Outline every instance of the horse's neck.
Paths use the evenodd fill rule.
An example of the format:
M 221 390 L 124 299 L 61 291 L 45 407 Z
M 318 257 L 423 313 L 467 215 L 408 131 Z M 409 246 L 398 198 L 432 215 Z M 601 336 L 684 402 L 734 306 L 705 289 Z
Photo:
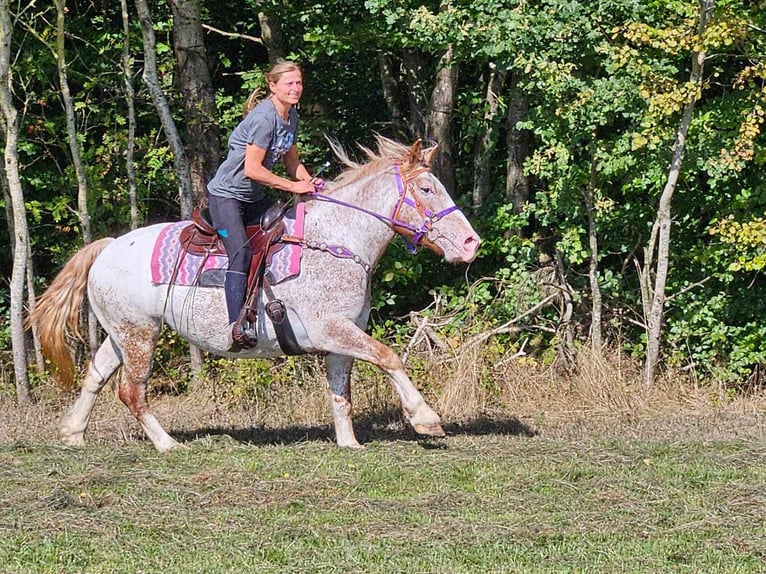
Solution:
M 362 209 L 357 209 L 344 205 L 322 201 L 312 201 L 307 210 L 305 233 L 306 239 L 345 247 L 371 265 L 375 265 L 395 235 L 390 225 L 365 212 L 371 212 L 387 218 L 391 217 L 398 196 L 394 178 L 376 174 L 331 191 L 329 195 L 334 199 Z

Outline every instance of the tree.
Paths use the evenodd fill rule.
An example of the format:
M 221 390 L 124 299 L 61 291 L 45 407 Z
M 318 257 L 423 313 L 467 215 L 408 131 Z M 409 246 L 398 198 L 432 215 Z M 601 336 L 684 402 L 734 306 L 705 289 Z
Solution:
M 696 103 L 700 96 L 703 78 L 703 68 L 706 56 L 704 50 L 700 49 L 692 53 L 692 67 L 689 82 L 691 89 L 687 100 L 684 105 L 682 117 L 675 139 L 668 178 L 659 201 L 657 213 L 649 243 L 646 249 L 645 269 L 650 269 L 656 252 L 656 265 L 654 269 L 654 285 L 651 295 L 651 303 L 647 319 L 647 333 L 648 341 L 644 372 L 644 384 L 650 387 L 654 382 L 659 362 L 665 299 L 665 294 L 670 252 L 671 212 L 671 203 L 681 168 L 686 140 Z M 698 24 L 699 39 L 703 37 L 715 6 L 715 0 L 701 0 Z M 649 274 L 645 270 L 643 278 L 648 279 Z
M 22 405 L 29 403 L 29 382 L 27 370 L 27 358 L 23 316 L 24 288 L 26 278 L 28 251 L 28 232 L 23 192 L 19 176 L 17 146 L 19 133 L 18 114 L 13 102 L 11 90 L 12 76 L 10 64 L 11 56 L 11 42 L 13 31 L 8 0 L 0 0 L 0 106 L 3 116 L 2 130 L 5 137 L 4 158 L 4 171 L 12 204 L 13 220 L 13 269 L 10 288 L 11 300 L 11 334 L 17 402 Z
M 151 15 L 146 0 L 135 0 L 136 7 L 143 35 L 144 63 L 143 79 L 149 90 L 167 137 L 173 150 L 173 162 L 179 193 L 180 215 L 182 219 L 190 219 L 193 205 L 190 170 L 186 152 L 172 115 L 169 105 L 160 85 L 157 72 L 156 55 L 155 49 L 156 45 Z
M 491 166 L 497 137 L 496 133 L 499 127 L 495 120 L 500 111 L 500 97 L 504 89 L 507 75 L 507 71 L 503 69 L 498 69 L 496 63 L 490 63 L 487 70 L 489 77 L 486 82 L 485 109 L 482 125 L 477 131 L 474 142 L 474 157 L 473 161 L 474 175 L 474 182 L 472 200 L 474 208 L 480 207 L 491 193 L 492 183 L 492 173 Z
M 198 0 L 169 0 L 173 15 L 173 38 L 178 70 L 177 84 L 182 97 L 185 125 L 185 151 L 188 157 L 191 181 L 192 202 L 194 206 L 207 205 L 207 183 L 217 168 L 220 158 L 220 138 L 213 89 L 209 72 L 203 31 Z
M 121 63 L 125 94 L 125 100 L 128 113 L 127 139 L 125 153 L 125 161 L 130 207 L 130 229 L 136 229 L 139 225 L 134 158 L 135 148 L 136 115 L 135 106 L 135 93 L 132 81 L 133 60 L 130 50 L 130 25 L 127 0 L 121 0 L 121 12 L 123 27 L 123 49 Z
M 89 244 L 92 240 L 88 195 L 88 187 L 78 136 L 78 132 L 75 120 L 75 105 L 70 90 L 67 72 L 67 64 L 65 48 L 65 0 L 55 0 L 57 21 L 56 30 L 56 41 L 54 53 L 57 64 L 59 83 L 65 111 L 68 140 L 72 161 L 75 171 L 78 192 L 77 196 L 78 214 L 82 230 L 82 237 L 85 244 Z M 96 317 L 89 311 L 88 318 L 89 346 L 93 354 L 98 347 L 98 330 Z
M 429 101 L 426 124 L 426 135 L 429 140 L 439 144 L 439 149 L 435 155 L 433 169 L 442 182 L 449 193 L 454 195 L 455 187 L 453 148 L 451 129 L 452 112 L 457 88 L 459 66 L 454 60 L 454 50 L 450 45 L 439 59 L 435 83 Z
M 78 192 L 77 196 L 78 212 L 81 224 L 83 239 L 86 244 L 92 241 L 90 218 L 88 207 L 88 188 L 78 138 L 77 127 L 75 123 L 74 102 L 70 91 L 67 73 L 67 65 L 65 47 L 65 0 L 55 0 L 56 12 L 56 41 L 54 53 L 57 64 L 59 83 L 65 111 L 68 140 L 72 160 L 75 170 Z

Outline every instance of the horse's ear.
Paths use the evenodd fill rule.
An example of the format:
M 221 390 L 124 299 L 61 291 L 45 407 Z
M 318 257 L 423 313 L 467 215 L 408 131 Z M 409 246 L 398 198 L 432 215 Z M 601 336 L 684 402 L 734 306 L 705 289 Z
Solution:
M 408 163 L 412 165 L 419 165 L 422 160 L 422 140 L 418 138 L 412 145 L 409 151 Z
M 435 145 L 422 151 L 422 160 L 424 165 L 430 167 L 433 158 L 438 148 L 438 144 Z

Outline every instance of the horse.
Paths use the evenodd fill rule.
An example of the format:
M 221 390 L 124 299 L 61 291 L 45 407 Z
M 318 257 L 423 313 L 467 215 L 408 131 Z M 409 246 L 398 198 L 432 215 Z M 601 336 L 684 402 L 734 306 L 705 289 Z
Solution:
M 72 446 L 84 446 L 86 429 L 98 394 L 120 365 L 124 372 L 116 389 L 119 396 L 159 453 L 183 446 L 165 431 L 146 401 L 153 356 L 164 323 L 192 345 L 216 355 L 233 358 L 277 357 L 285 354 L 279 343 L 275 326 L 263 310 L 270 301 L 281 300 L 301 352 L 323 355 L 337 446 L 362 449 L 353 430 L 350 376 L 354 360 L 370 362 L 386 373 L 399 397 L 404 416 L 418 435 L 445 437 L 440 419 L 411 381 L 397 353 L 365 332 L 370 312 L 371 275 L 386 249 L 398 233 L 410 246 L 430 249 L 450 263 L 470 263 L 477 255 L 481 239 L 430 168 L 436 147 L 424 148 L 419 140 L 410 146 L 377 135 L 377 151 L 360 145 L 366 161 L 353 160 L 337 142 L 329 142 L 342 167 L 339 176 L 326 182 L 324 189 L 299 199 L 305 206 L 303 239 L 300 243 L 300 273 L 285 281 L 262 288 L 257 307 L 257 347 L 232 349 L 223 289 L 214 287 L 155 284 L 150 273 L 150 257 L 166 222 L 138 228 L 116 238 L 107 237 L 88 244 L 70 258 L 40 298 L 28 321 L 36 326 L 43 351 L 60 379 L 72 383 L 75 369 L 72 352 L 87 291 L 87 300 L 106 336 L 87 364 L 76 400 L 62 418 L 58 428 L 61 441 Z

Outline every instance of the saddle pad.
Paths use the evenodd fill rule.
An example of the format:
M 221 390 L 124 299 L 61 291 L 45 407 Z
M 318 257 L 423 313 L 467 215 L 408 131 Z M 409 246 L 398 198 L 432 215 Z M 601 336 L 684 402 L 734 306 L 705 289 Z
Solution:
M 270 259 L 267 260 L 266 279 L 273 285 L 282 282 L 299 274 L 301 269 L 301 260 L 303 248 L 295 243 L 286 243 L 281 245 L 277 244 L 278 249 L 272 253 Z M 284 220 L 285 226 L 285 234 L 297 239 L 303 239 L 304 227 L 305 203 L 299 202 L 289 216 L 285 216 Z
M 190 220 L 167 224 L 160 232 L 154 246 L 150 264 L 153 284 L 167 284 L 172 281 L 175 285 L 189 286 L 196 285 L 202 272 L 213 269 L 226 269 L 228 265 L 228 257 L 219 255 L 197 256 L 182 251 L 179 239 L 182 229 L 193 224 Z M 269 258 L 267 271 L 269 282 L 275 284 L 300 274 L 302 249 L 298 244 L 277 244 L 278 250 Z M 296 207 L 294 217 L 285 217 L 286 234 L 299 238 L 303 237 L 304 203 L 299 203 Z

